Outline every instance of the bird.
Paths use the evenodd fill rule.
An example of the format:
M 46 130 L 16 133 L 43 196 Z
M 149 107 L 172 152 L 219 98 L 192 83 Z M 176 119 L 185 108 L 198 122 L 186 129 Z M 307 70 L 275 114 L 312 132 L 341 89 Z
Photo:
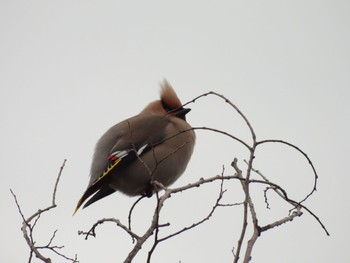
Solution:
M 160 99 L 149 103 L 139 114 L 122 121 L 108 129 L 98 141 L 95 147 L 90 170 L 90 179 L 87 188 L 77 204 L 74 213 L 75 214 L 84 202 L 83 209 L 97 201 L 117 191 L 129 196 L 146 196 L 150 197 L 156 192 L 160 190 L 153 181 L 156 181 L 165 187 L 167 187 L 174 183 L 184 172 L 193 153 L 196 137 L 194 130 L 186 119 L 186 115 L 192 110 L 183 106 L 176 93 L 168 81 L 164 80 L 161 84 Z

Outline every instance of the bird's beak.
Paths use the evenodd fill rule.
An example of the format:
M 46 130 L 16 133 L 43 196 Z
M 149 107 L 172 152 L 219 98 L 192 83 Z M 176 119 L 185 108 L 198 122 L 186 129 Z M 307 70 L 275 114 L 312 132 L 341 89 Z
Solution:
M 189 108 L 179 108 L 175 113 L 176 116 L 184 120 L 186 120 L 185 115 L 192 110 Z

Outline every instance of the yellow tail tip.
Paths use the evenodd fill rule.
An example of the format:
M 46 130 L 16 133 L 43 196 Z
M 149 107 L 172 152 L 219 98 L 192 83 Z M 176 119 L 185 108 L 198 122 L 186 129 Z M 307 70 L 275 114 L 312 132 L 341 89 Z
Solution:
M 74 216 L 79 209 L 83 202 L 83 198 L 83 197 L 79 199 L 81 200 L 79 200 L 75 209 L 72 216 Z
M 75 215 L 79 208 L 78 206 L 77 206 L 74 211 L 72 215 L 73 217 Z

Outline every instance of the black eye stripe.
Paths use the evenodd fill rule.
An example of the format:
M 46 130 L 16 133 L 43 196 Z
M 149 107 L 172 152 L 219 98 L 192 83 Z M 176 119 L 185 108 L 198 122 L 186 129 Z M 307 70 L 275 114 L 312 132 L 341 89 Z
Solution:
M 163 101 L 161 101 L 163 108 L 167 111 L 165 112 L 169 112 L 173 110 L 173 108 L 172 108 L 167 104 Z

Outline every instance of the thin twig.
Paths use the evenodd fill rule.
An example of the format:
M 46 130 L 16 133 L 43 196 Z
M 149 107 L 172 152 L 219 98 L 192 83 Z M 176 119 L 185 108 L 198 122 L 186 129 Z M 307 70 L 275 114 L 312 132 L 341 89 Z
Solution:
M 60 179 L 66 162 L 66 158 L 62 164 L 54 185 L 52 200 L 52 204 L 44 209 L 40 209 L 26 219 L 22 211 L 16 196 L 10 188 L 10 191 L 14 198 L 17 208 L 22 219 L 22 225 L 21 230 L 26 241 L 30 249 L 30 253 L 28 261 L 30 263 L 32 260 L 34 254 L 37 258 L 46 263 L 50 263 L 52 262 L 51 258 L 45 256 L 38 250 L 49 250 L 69 261 L 76 263 L 77 262 L 77 257 L 75 254 L 75 258 L 70 258 L 59 252 L 56 250 L 64 247 L 62 246 L 51 245 L 56 234 L 57 230 L 55 230 L 47 245 L 43 246 L 37 246 L 35 241 L 33 237 L 34 228 L 37 224 L 42 214 L 49 211 L 57 206 L 56 201 L 56 195 Z M 31 223 L 33 219 L 35 222 Z
M 131 219 L 132 213 L 135 207 L 145 196 L 146 195 L 143 195 L 137 199 L 131 207 L 128 215 L 128 228 L 131 232 Z
M 83 231 L 78 231 L 78 235 L 84 235 L 86 240 L 91 236 L 96 237 L 96 233 L 95 231 L 97 226 L 98 226 L 106 222 L 112 222 L 116 224 L 117 226 L 121 228 L 125 231 L 131 236 L 133 241 L 134 241 L 135 238 L 137 240 L 141 238 L 126 226 L 117 219 L 113 218 L 104 218 L 99 220 L 95 223 L 93 225 L 87 232 Z
M 218 206 L 223 206 L 225 205 L 220 205 L 220 202 L 226 190 L 223 190 L 223 187 L 224 179 L 222 179 L 220 185 L 219 194 L 212 208 L 206 217 L 197 222 L 192 224 L 191 226 L 185 227 L 184 228 L 158 240 L 160 242 L 164 241 L 170 238 L 180 234 L 193 228 L 204 223 L 204 222 L 209 220 L 213 215 Z M 223 178 L 224 168 L 222 173 L 221 178 Z
M 209 92 L 208 92 L 198 96 L 195 98 L 183 104 L 182 106 L 185 106 L 191 103 L 195 103 L 199 98 L 205 97 L 209 95 L 214 95 L 222 99 L 237 111 L 237 112 L 243 119 L 246 123 L 251 133 L 253 141 L 254 143 L 256 140 L 256 136 L 251 124 L 250 123 L 246 116 L 242 113 L 240 109 L 227 98 L 225 96 L 212 91 L 211 91 Z
M 305 152 L 295 145 L 291 143 L 281 140 L 277 140 L 272 139 L 268 140 L 265 140 L 257 142 L 257 146 L 260 145 L 267 143 L 278 143 L 286 145 L 293 148 L 303 155 L 307 160 L 309 164 L 313 171 L 314 177 L 314 184 L 312 190 L 305 196 L 306 197 L 299 202 L 302 203 L 308 199 L 317 189 L 317 187 L 318 175 L 314 166 L 311 160 Z

